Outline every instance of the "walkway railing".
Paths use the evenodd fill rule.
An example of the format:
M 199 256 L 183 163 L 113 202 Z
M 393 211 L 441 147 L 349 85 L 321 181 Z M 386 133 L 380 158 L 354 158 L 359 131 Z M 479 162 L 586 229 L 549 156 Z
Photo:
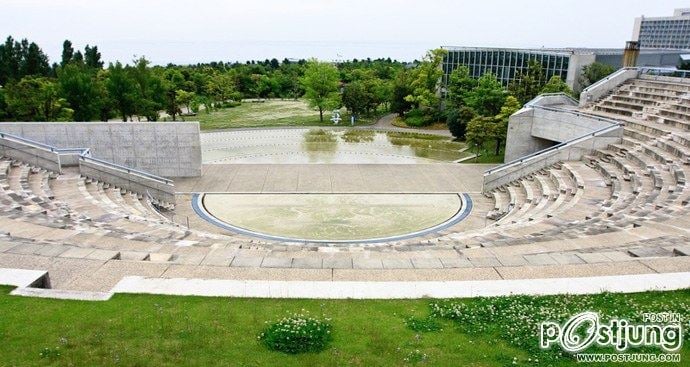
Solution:
M 628 71 L 633 70 L 640 69 L 632 67 L 625 67 L 620 69 L 619 69 L 611 74 L 588 86 L 582 90 L 581 94 L 586 94 L 613 79 L 617 78 Z
M 690 71 L 686 70 L 680 70 L 673 68 L 644 67 L 639 67 L 638 70 L 640 70 L 640 74 L 647 75 L 660 76 L 664 76 L 682 78 L 690 78 Z
M 140 170 L 121 165 L 97 158 L 91 156 L 90 148 L 59 148 L 43 143 L 12 134 L 0 132 L 0 138 L 12 141 L 19 144 L 44 151 L 56 154 L 55 161 L 51 161 L 50 165 L 56 164 L 58 168 L 62 167 L 59 155 L 77 155 L 79 161 L 90 162 L 100 165 L 108 169 L 120 172 L 129 175 L 136 175 L 144 178 L 152 183 L 167 186 L 173 188 L 173 181 L 169 179 L 162 177 Z M 140 194 L 147 194 L 143 192 Z
M 579 111 L 555 107 L 534 105 L 534 102 L 539 96 L 524 105 L 525 107 L 550 111 L 555 112 L 564 113 L 580 117 L 585 117 L 599 121 L 609 123 L 610 125 L 582 135 L 558 144 L 533 153 L 490 169 L 484 172 L 484 176 L 501 171 L 532 160 L 538 156 L 561 150 L 567 147 L 581 142 L 587 139 L 607 133 L 616 129 L 622 126 L 621 122 L 611 119 L 583 112 Z M 548 95 L 565 95 L 562 92 Z M 574 103 L 578 102 L 570 96 Z

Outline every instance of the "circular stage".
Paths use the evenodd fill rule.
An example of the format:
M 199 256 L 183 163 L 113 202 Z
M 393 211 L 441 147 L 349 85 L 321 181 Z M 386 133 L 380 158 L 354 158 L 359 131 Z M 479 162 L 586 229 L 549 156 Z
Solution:
M 461 221 L 471 212 L 472 202 L 468 194 L 252 194 L 208 193 L 194 195 L 192 202 L 195 212 L 208 222 L 233 232 L 265 239 L 295 242 L 334 243 L 371 243 L 400 240 L 432 233 L 453 225 Z

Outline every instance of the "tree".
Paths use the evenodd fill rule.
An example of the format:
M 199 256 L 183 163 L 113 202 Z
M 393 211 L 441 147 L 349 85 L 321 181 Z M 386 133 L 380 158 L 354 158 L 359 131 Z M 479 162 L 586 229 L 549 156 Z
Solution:
M 82 53 L 80 52 L 82 51 L 76 51 L 74 54 L 73 58 L 73 62 L 81 65 L 82 64 L 84 63 L 84 58 Z
M 446 119 L 449 130 L 454 137 L 461 140 L 465 138 L 466 131 L 468 123 L 475 117 L 476 117 L 476 113 L 469 107 L 463 106 L 458 109 L 454 108 L 448 110 Z
M 68 118 L 70 114 L 70 110 L 65 107 L 66 101 L 58 97 L 58 89 L 54 82 L 45 77 L 27 76 L 16 82 L 11 82 L 7 87 L 6 96 L 7 112 L 19 121 L 54 121 L 58 119 L 64 119 Z
M 180 112 L 179 101 L 177 97 L 177 91 L 182 90 L 185 83 L 184 77 L 179 70 L 172 68 L 168 68 L 163 72 L 162 85 L 162 89 L 164 90 L 165 100 L 165 109 L 175 122 L 177 116 Z
M 20 73 L 21 53 L 21 47 L 20 43 L 15 41 L 11 36 L 8 36 L 4 44 L 0 45 L 0 85 L 6 85 L 9 80 L 16 79 L 21 79 Z
M 0 118 L 1 120 L 5 120 L 9 117 L 9 113 L 7 108 L 6 97 L 5 88 L 4 88 L 0 86 Z
M 468 123 L 465 136 L 466 138 L 466 142 L 477 155 L 481 152 L 485 144 L 491 137 L 491 130 L 493 129 L 494 121 L 494 117 L 477 116 Z
M 323 122 L 323 110 L 337 107 L 339 103 L 339 96 L 338 92 L 339 84 L 339 72 L 333 65 L 313 59 L 308 62 L 303 76 L 301 82 L 305 90 L 305 97 L 309 102 L 310 106 L 319 110 L 320 121 Z
M 505 145 L 509 120 L 510 116 L 517 112 L 521 107 L 520 102 L 513 96 L 508 96 L 506 99 L 504 104 L 501 108 L 500 113 L 496 115 L 494 125 L 491 133 L 496 142 L 495 151 L 495 155 L 499 155 L 502 147 Z
M 494 75 L 490 73 L 487 73 L 478 79 L 477 87 L 468 92 L 465 97 L 464 100 L 465 105 L 471 108 L 481 116 L 494 116 L 499 112 L 505 101 L 506 97 L 506 91 Z
M 71 42 L 72 41 L 66 40 L 63 43 L 63 48 L 61 56 L 61 61 L 60 65 L 63 66 L 72 61 L 74 56 L 74 49 Z
M 516 75 L 515 80 L 508 84 L 508 91 L 522 103 L 526 103 L 538 95 L 547 81 L 541 64 L 535 60 L 529 60 L 527 69 L 520 72 Z
M 342 101 L 344 106 L 355 116 L 356 116 L 365 112 L 369 106 L 372 95 L 368 93 L 364 85 L 361 81 L 354 81 L 345 86 L 342 96 Z
M 101 54 L 98 50 L 97 46 L 90 47 L 89 45 L 86 45 L 84 55 L 84 60 L 87 67 L 95 69 L 102 69 L 104 64 L 101 60 Z
M 464 106 L 466 97 L 478 84 L 477 80 L 470 75 L 470 71 L 467 66 L 461 65 L 451 72 L 447 86 L 448 90 L 447 107 L 458 109 Z
M 103 101 L 100 97 L 98 81 L 95 77 L 95 74 L 90 72 L 80 63 L 70 63 L 58 69 L 58 81 L 60 93 L 67 101 L 69 105 L 74 111 L 74 119 L 77 121 L 92 121 L 101 117 L 100 110 Z
M 20 72 L 21 76 L 34 75 L 48 76 L 50 69 L 48 58 L 36 43 L 31 42 L 24 51 L 24 56 L 20 64 Z
M 540 93 L 564 93 L 568 95 L 573 96 L 574 94 L 571 88 L 557 75 L 553 75 L 546 84 L 545 84 Z
M 123 122 L 126 122 L 128 117 L 132 116 L 136 111 L 136 102 L 140 97 L 137 92 L 136 82 L 129 74 L 127 69 L 118 61 L 114 65 L 110 63 L 108 70 L 108 77 L 106 81 L 106 88 L 109 96 L 116 110 L 119 112 Z
M 582 70 L 582 73 L 579 79 L 579 83 L 582 88 L 585 88 L 590 85 L 593 84 L 609 75 L 615 71 L 613 67 L 609 65 L 597 62 L 584 66 Z
M 176 97 L 175 97 L 177 105 L 181 105 L 186 107 L 187 113 L 191 112 L 190 106 L 195 99 L 196 97 L 195 93 L 186 91 L 180 89 L 176 91 Z
M 277 70 L 280 66 L 280 64 L 278 60 L 274 58 L 270 60 L 270 67 L 275 70 L 276 68 Z
M 228 100 L 239 100 L 241 97 L 237 91 L 234 76 L 230 73 L 219 73 L 215 74 L 208 79 L 204 88 L 204 91 L 211 101 L 219 107 Z
M 159 117 L 159 111 L 164 108 L 166 94 L 163 87 L 163 83 L 160 77 L 152 72 L 148 66 L 150 62 L 143 57 L 134 60 L 134 65 L 129 72 L 135 82 L 135 87 L 137 90 L 137 98 L 135 102 L 135 112 L 137 116 L 143 116 L 149 121 L 157 121 Z
M 390 105 L 391 112 L 395 112 L 401 117 L 413 107 L 412 103 L 405 98 L 413 92 L 409 82 L 410 76 L 406 70 L 401 70 L 397 75 L 393 81 L 391 101 L 391 107 Z
M 414 106 L 423 110 L 440 110 L 440 99 L 438 93 L 439 82 L 443 72 L 440 66 L 447 51 L 442 49 L 429 50 L 424 59 L 413 71 L 411 83 L 412 93 L 405 98 L 409 102 L 411 102 Z

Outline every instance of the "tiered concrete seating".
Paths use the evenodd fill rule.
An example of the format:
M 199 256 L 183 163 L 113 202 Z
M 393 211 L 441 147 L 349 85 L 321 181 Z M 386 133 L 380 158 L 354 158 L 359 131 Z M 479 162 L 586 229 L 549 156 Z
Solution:
M 189 230 L 173 222 L 154 209 L 152 203 L 146 198 L 97 182 L 86 180 L 73 171 L 59 175 L 3 158 L 0 162 L 0 231 L 16 241 L 35 241 L 41 252 L 50 253 L 84 254 L 88 251 L 107 251 L 94 253 L 109 258 L 152 261 L 163 259 L 167 261 L 176 259 L 173 253 L 180 246 L 196 245 L 202 247 L 211 246 L 215 241 L 230 237 Z
M 504 188 L 493 190 L 499 192 L 515 192 L 516 207 L 498 219 L 491 212 L 488 219 L 497 221 L 483 230 L 449 236 L 457 240 L 465 240 L 485 246 L 510 245 L 550 241 L 557 239 L 585 238 L 613 231 L 626 231 L 652 225 L 646 222 L 664 222 L 687 213 L 687 207 L 690 202 L 690 192 L 685 187 L 685 179 L 690 161 L 690 134 L 686 130 L 690 124 L 690 85 L 643 80 L 634 80 L 621 86 L 590 109 L 594 112 L 625 121 L 624 137 L 620 144 L 613 144 L 584 157 L 582 162 L 566 162 L 541 174 L 522 178 Z M 672 252 L 667 249 L 655 253 L 669 257 Z M 533 192 L 530 202 L 527 192 Z M 492 192 L 488 197 L 497 197 Z
M 644 262 L 690 255 L 690 218 L 690 191 L 686 187 L 686 178 L 690 173 L 690 99 L 690 85 L 634 79 L 616 89 L 588 111 L 624 121 L 624 138 L 618 143 L 592 152 L 579 161 L 560 162 L 491 191 L 476 199 L 474 212 L 468 220 L 434 234 L 377 245 L 295 244 L 259 240 L 239 235 L 221 234 L 222 230 L 193 221 L 191 230 L 174 222 L 170 218 L 184 211 L 161 213 L 149 199 L 101 182 L 88 180 L 69 170 L 59 175 L 6 159 L 0 161 L 0 254 L 47 257 L 124 263 L 131 261 L 158 269 L 142 275 L 160 276 L 161 270 L 153 265 L 166 265 L 172 278 L 184 271 L 199 276 L 239 277 L 240 272 L 222 272 L 218 268 L 268 268 L 270 275 L 249 272 L 246 278 L 282 276 L 288 272 L 274 272 L 273 268 L 326 269 L 349 269 L 340 275 L 336 271 L 299 273 L 299 279 L 350 277 L 356 280 L 369 278 L 399 280 L 374 271 L 356 275 L 354 270 L 425 269 L 527 266 L 531 276 L 541 276 L 534 266 L 588 265 L 621 262 L 615 266 L 635 272 L 652 269 L 655 263 Z M 93 289 L 89 279 L 83 278 L 71 283 L 70 287 Z M 442 277 L 441 273 L 406 274 L 405 279 L 419 279 L 424 276 Z

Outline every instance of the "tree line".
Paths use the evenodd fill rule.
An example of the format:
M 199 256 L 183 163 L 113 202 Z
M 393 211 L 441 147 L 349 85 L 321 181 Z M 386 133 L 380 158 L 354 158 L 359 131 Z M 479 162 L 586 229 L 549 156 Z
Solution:
M 509 116 L 537 94 L 559 92 L 575 95 L 560 77 L 554 76 L 547 80 L 541 64 L 534 60 L 505 88 L 491 72 L 474 79 L 466 66 L 460 66 L 451 73 L 444 90 L 440 84 L 443 72 L 441 66 L 447 51 L 440 49 L 430 50 L 422 60 L 406 63 L 388 59 L 368 59 L 331 63 L 314 60 L 271 60 L 239 62 L 212 62 L 203 64 L 154 66 L 143 56 L 127 64 L 115 62 L 105 66 L 97 46 L 87 46 L 82 50 L 75 50 L 69 39 L 64 42 L 60 61 L 52 64 L 38 45 L 25 39 L 20 41 L 8 37 L 0 47 L 0 120 L 33 121 L 91 121 L 118 118 L 124 121 L 158 121 L 164 112 L 172 121 L 184 114 L 213 111 L 237 105 L 247 98 L 303 98 L 319 113 L 322 123 L 327 110 L 344 107 L 355 117 L 388 111 L 397 113 L 406 125 L 417 127 L 445 122 L 452 134 L 478 151 L 483 150 L 493 142 L 493 154 L 498 156 L 504 148 Z M 580 84 L 586 86 L 613 72 L 611 67 L 594 62 L 583 70 Z
M 173 121 L 183 113 L 211 112 L 217 109 L 236 105 L 245 98 L 307 98 L 314 107 L 323 111 L 344 105 L 357 115 L 373 113 L 383 104 L 388 109 L 391 80 L 406 64 L 390 59 L 349 60 L 336 65 L 309 60 L 269 59 L 261 61 L 200 63 L 193 65 L 178 65 L 154 66 L 143 56 L 127 64 L 116 62 L 105 66 L 97 46 L 87 46 L 82 50 L 75 50 L 69 39 L 64 42 L 60 61 L 50 64 L 48 57 L 36 43 L 26 40 L 16 41 L 10 35 L 0 47 L 0 120 L 33 121 L 88 121 L 113 119 L 158 121 L 164 111 Z

